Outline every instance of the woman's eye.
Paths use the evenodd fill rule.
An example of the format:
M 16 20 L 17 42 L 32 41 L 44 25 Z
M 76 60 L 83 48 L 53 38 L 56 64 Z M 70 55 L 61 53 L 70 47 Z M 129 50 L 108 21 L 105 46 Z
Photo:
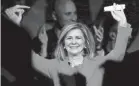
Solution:
M 80 37 L 75 37 L 78 39 L 83 39 Z

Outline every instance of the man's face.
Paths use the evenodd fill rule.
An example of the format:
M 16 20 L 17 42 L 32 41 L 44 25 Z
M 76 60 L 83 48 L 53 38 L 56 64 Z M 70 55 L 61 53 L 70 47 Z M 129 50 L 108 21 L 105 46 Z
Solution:
M 69 23 L 70 22 L 78 20 L 77 19 L 76 9 L 75 4 L 71 1 L 69 1 L 64 4 L 58 7 L 56 11 L 56 16 L 57 20 L 61 26 L 63 26 Z

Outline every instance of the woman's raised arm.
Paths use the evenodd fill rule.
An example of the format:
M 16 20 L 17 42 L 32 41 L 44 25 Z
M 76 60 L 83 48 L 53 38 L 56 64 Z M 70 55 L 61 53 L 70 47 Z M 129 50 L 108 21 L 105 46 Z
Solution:
M 131 30 L 131 25 L 127 23 L 127 21 L 126 17 L 124 13 L 124 11 L 122 8 L 121 10 L 111 11 L 111 13 L 113 17 L 118 23 L 118 31 L 116 32 L 118 32 L 115 45 L 114 49 L 107 55 L 109 60 L 120 61 L 122 61 L 125 54 L 128 42 L 128 40 L 131 35 L 132 29 Z M 114 4 L 114 8 L 116 9 L 116 4 Z
M 45 27 L 41 27 L 39 32 L 38 33 L 38 37 L 41 43 L 41 51 L 38 53 L 37 51 L 36 53 L 34 49 L 32 49 L 32 55 L 31 53 L 32 57 L 32 66 L 38 71 L 44 74 L 45 75 L 50 77 L 50 70 L 52 74 L 53 68 L 55 71 L 55 69 L 57 65 L 56 59 L 54 59 L 50 60 L 45 58 L 47 55 L 47 46 L 48 38 L 46 32 Z
M 109 60 L 118 61 L 118 62 L 122 61 L 125 54 L 128 42 L 128 40 L 131 35 L 132 29 L 131 30 L 131 25 L 127 23 L 126 17 L 123 10 L 124 9 L 118 10 L 115 9 L 115 11 L 111 11 L 111 13 L 113 17 L 118 23 L 118 30 L 115 46 L 114 48 L 110 53 L 103 57 L 99 57 L 95 59 L 97 59 L 97 63 L 100 65 L 104 63 L 105 61 Z M 114 8 L 116 8 L 116 4 L 114 4 Z
M 122 61 L 125 54 L 128 42 L 129 38 L 131 35 L 132 29 L 131 29 L 129 24 L 128 23 L 126 27 L 119 26 L 118 28 L 118 32 L 115 45 L 114 49 L 107 55 L 105 56 L 107 56 L 109 60 L 118 61 Z

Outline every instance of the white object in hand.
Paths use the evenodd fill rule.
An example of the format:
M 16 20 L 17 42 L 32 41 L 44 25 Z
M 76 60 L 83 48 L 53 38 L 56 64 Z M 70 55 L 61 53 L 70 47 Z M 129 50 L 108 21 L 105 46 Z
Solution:
M 125 4 L 119 4 L 121 5 L 117 5 L 115 9 L 116 10 L 126 9 L 125 8 Z M 106 6 L 105 8 L 104 6 L 104 11 L 114 11 L 114 7 L 112 6 Z

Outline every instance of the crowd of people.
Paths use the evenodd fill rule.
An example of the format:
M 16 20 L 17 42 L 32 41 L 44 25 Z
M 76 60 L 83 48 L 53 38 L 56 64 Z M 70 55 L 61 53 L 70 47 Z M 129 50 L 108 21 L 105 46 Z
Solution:
M 4 10 L 5 17 L 14 24 L 17 25 L 15 28 L 20 28 L 22 32 L 25 32 L 26 34 L 21 42 L 25 41 L 29 41 L 27 45 L 25 50 L 21 51 L 24 59 L 24 55 L 25 56 L 27 63 L 26 67 L 32 67 L 28 70 L 33 69 L 29 72 L 23 67 L 19 67 L 24 74 L 24 70 L 26 70 L 26 72 L 29 76 L 24 78 L 28 78 L 26 82 L 34 83 L 30 77 L 34 77 L 32 78 L 36 80 L 41 82 L 39 84 L 35 84 L 36 86 L 44 84 L 50 86 L 52 85 L 57 86 L 97 86 L 114 85 L 105 82 L 107 82 L 105 78 L 106 74 L 107 74 L 106 67 L 108 61 L 112 61 L 120 64 L 124 59 L 124 57 L 129 56 L 126 51 L 127 51 L 127 46 L 131 43 L 130 39 L 132 38 L 132 31 L 131 24 L 127 23 L 127 19 L 125 14 L 124 9 L 116 10 L 117 4 L 115 3 L 112 5 L 114 9 L 113 11 L 110 11 L 112 17 L 116 23 L 113 26 L 107 33 L 104 28 L 102 23 L 106 22 L 102 20 L 98 26 L 96 26 L 94 19 L 96 19 L 98 13 L 92 13 L 97 11 L 93 11 L 93 5 L 92 7 L 93 0 L 89 0 L 90 14 L 91 24 L 86 24 L 80 19 L 78 19 L 77 10 L 75 5 L 74 0 L 51 0 L 53 1 L 45 0 L 39 0 L 35 2 L 42 3 L 46 3 L 45 7 L 51 7 L 51 12 L 45 9 L 45 15 L 51 15 L 52 19 L 53 19 L 53 23 L 49 23 L 45 18 L 49 18 L 43 16 L 41 22 L 35 30 L 32 26 L 36 26 L 34 22 L 38 21 L 33 19 L 29 20 L 24 20 L 24 18 L 30 14 L 24 14 L 26 10 L 24 9 L 29 9 L 28 13 L 31 11 L 33 16 L 35 14 L 34 10 L 35 6 L 30 7 L 25 5 L 16 5 L 9 7 Z M 23 79 L 17 83 L 12 86 L 17 86 L 21 83 L 24 83 Z M 109 39 L 105 40 L 104 32 L 108 34 Z M 43 80 L 41 80 L 40 75 L 44 76 Z M 107 41 L 107 46 L 102 42 Z M 23 53 L 27 49 L 28 53 Z M 39 16 L 35 16 L 39 18 L 41 16 L 37 15 Z M 29 75 L 30 73 L 35 73 L 31 75 Z M 43 81 L 46 83 L 42 83 L 41 81 Z M 102 0 L 97 1 L 103 2 Z M 100 7 L 97 9 L 100 10 Z M 27 60 L 30 60 L 29 63 Z M 101 5 L 102 3 L 98 4 Z M 20 76 L 21 72 L 19 75 Z

